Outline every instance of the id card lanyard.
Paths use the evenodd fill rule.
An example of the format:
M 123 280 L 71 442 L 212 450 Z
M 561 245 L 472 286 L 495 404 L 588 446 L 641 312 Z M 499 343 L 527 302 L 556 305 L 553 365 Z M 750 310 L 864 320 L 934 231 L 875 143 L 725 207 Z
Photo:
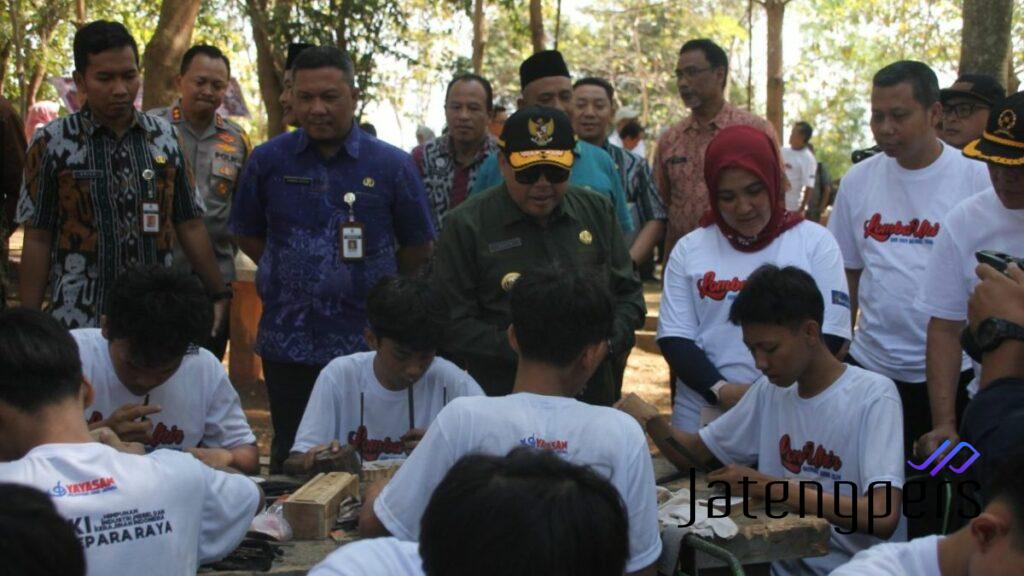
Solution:
M 356 194 L 352 192 L 346 192 L 343 197 L 344 202 L 348 205 L 348 220 L 342 222 L 339 232 L 339 247 L 341 260 L 347 262 L 361 262 L 364 257 L 364 224 L 355 220 L 354 207 L 356 200 Z
M 144 234 L 151 235 L 159 234 L 161 225 L 160 218 L 160 208 L 155 180 L 156 174 L 153 168 L 153 161 L 161 166 L 167 162 L 167 157 L 160 155 L 153 158 L 145 154 L 147 167 L 142 171 L 143 186 L 144 188 L 142 206 L 142 229 Z

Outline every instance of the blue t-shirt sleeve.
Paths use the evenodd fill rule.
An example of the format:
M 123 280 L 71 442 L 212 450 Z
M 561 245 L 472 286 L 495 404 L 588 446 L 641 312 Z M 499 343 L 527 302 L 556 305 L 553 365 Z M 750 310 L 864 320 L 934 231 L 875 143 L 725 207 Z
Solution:
M 394 181 L 394 202 L 392 206 L 392 214 L 396 236 L 401 246 L 417 246 L 425 244 L 433 240 L 435 236 L 432 216 L 426 200 L 426 194 L 422 180 L 411 156 L 401 153 Z
M 491 152 L 481 165 L 477 171 L 473 185 L 469 195 L 478 193 L 503 183 L 502 177 L 498 168 L 497 155 Z
M 257 148 L 253 152 L 246 163 L 240 178 L 238 187 L 233 196 L 229 222 L 230 229 L 235 235 L 244 236 L 265 237 L 267 229 L 266 206 L 266 196 L 260 185 L 260 170 L 261 148 Z

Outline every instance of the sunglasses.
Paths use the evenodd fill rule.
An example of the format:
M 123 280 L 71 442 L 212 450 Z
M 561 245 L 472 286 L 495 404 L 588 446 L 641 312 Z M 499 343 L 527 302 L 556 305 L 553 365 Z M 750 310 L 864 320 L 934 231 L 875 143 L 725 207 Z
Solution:
M 521 184 L 531 185 L 537 182 L 542 174 L 549 183 L 556 184 L 562 183 L 568 180 L 570 175 L 571 170 L 551 165 L 541 164 L 543 165 L 534 165 L 515 172 L 515 180 Z

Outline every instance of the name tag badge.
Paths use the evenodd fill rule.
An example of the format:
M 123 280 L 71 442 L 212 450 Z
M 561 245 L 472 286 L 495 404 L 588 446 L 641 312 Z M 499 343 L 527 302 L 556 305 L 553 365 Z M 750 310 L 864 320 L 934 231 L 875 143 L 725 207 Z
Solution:
M 147 234 L 158 234 L 160 231 L 159 204 L 155 202 L 143 202 L 143 217 L 142 221 L 143 227 L 143 232 Z
M 312 179 L 307 177 L 289 176 L 284 176 L 284 182 L 290 184 L 306 185 L 310 185 L 314 182 Z
M 364 256 L 364 226 L 361 222 L 348 221 L 341 224 L 339 241 L 340 247 L 340 256 L 342 261 L 349 262 L 358 262 L 363 260 Z

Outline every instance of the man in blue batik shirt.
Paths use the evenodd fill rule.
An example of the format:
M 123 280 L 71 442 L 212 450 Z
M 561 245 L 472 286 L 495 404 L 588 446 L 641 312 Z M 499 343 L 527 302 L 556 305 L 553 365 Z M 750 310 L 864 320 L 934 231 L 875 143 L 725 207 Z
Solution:
M 524 61 L 520 67 L 521 96 L 518 101 L 518 107 L 539 106 L 559 109 L 572 119 L 574 112 L 573 88 L 568 68 L 560 52 L 553 50 L 548 50 L 535 53 Z M 574 150 L 576 157 L 569 180 L 571 185 L 592 190 L 609 198 L 613 203 L 620 228 L 625 235 L 634 231 L 635 226 L 627 204 L 626 197 L 616 165 L 606 151 L 579 139 Z M 499 169 L 496 153 L 492 152 L 478 169 L 470 194 L 474 195 L 487 189 L 503 184 L 504 180 Z
M 358 96 L 351 59 L 333 47 L 314 47 L 303 51 L 294 64 L 292 106 L 300 129 L 276 137 L 254 150 L 243 173 L 229 221 L 239 247 L 259 265 L 255 285 L 264 305 L 255 348 L 262 358 L 274 430 L 271 452 L 271 471 L 279 471 L 290 448 L 319 370 L 333 358 L 368 349 L 362 334 L 366 325 L 365 299 L 368 292 L 380 278 L 397 273 L 414 273 L 428 262 L 434 231 L 423 187 L 410 155 L 354 127 L 353 117 Z

